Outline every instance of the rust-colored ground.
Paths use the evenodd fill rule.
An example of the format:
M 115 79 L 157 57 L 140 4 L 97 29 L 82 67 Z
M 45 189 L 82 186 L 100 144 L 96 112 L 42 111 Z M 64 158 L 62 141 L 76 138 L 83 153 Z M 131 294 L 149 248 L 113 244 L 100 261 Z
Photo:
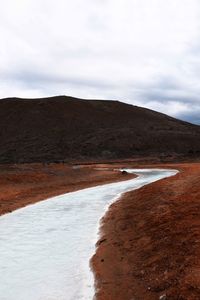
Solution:
M 179 169 L 181 172 L 174 177 L 168 178 L 144 187 L 138 190 L 128 193 L 120 200 L 113 204 L 107 214 L 103 219 L 102 230 L 102 236 L 98 243 L 98 247 L 96 255 L 92 258 L 92 265 L 95 272 L 97 287 L 97 300 L 155 300 L 159 299 L 182 300 L 200 300 L 200 163 L 192 164 L 171 165 L 168 167 Z
M 37 164 L 20 165 L 0 165 L 0 215 L 7 213 L 19 208 L 53 196 L 88 187 L 102 184 L 117 181 L 128 179 L 134 177 L 131 175 L 124 175 L 120 172 L 112 169 L 106 170 L 95 168 L 95 165 L 81 168 L 73 168 L 72 166 L 63 164 L 51 164 L 49 165 Z
M 98 245 L 97 253 L 92 260 L 93 269 L 95 273 L 97 286 L 97 300 L 169 300 L 200 300 L 200 163 L 189 163 L 187 164 L 155 165 L 153 167 L 165 167 L 178 169 L 182 172 L 175 176 L 152 184 L 135 191 L 128 193 L 120 200 L 113 204 L 103 220 L 102 227 L 102 235 Z M 125 162 L 111 165 L 91 165 L 75 169 L 68 165 L 57 164 L 45 165 L 39 164 L 0 166 L 0 215 L 29 204 L 42 200 L 52 196 L 87 187 L 131 178 L 131 175 L 123 175 L 119 172 L 112 169 L 123 166 L 142 167 L 141 163 L 134 165 Z M 153 166 L 145 164 L 145 168 Z M 110 169 L 100 169 L 106 167 Z

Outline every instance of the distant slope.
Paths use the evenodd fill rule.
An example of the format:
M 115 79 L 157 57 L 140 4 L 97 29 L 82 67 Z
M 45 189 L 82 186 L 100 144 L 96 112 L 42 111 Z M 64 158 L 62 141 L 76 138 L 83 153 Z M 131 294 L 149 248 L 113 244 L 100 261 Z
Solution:
M 21 162 L 27 162 L 68 161 L 72 159 L 84 160 L 88 159 L 109 158 L 130 158 L 136 156 L 160 156 L 165 155 L 196 156 L 200 156 L 200 127 L 189 123 L 178 120 L 157 112 L 115 101 L 84 100 L 63 96 L 40 99 L 29 99 L 9 98 L 0 100 L 0 162 L 6 163 Z

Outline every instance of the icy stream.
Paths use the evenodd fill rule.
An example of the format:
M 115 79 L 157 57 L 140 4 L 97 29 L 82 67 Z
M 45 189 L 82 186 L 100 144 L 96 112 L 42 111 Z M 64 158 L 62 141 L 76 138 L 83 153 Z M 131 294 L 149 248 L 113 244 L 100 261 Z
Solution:
M 55 197 L 21 209 L 17 210 L 12 213 L 0 217 L 0 300 L 88 300 L 92 299 L 94 294 L 93 277 L 89 267 L 89 260 L 95 252 L 95 244 L 98 238 L 98 230 L 99 222 L 109 205 L 115 201 L 122 193 L 139 188 L 147 184 L 176 174 L 177 170 L 141 169 L 129 169 L 128 172 L 135 173 L 139 175 L 136 179 L 89 188 Z

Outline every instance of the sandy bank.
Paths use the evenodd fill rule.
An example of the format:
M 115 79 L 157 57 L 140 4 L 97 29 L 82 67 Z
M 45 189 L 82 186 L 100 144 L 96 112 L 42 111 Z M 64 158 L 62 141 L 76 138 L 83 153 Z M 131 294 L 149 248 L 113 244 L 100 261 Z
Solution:
M 152 184 L 135 191 L 127 193 L 122 199 L 113 204 L 107 214 L 103 219 L 102 232 L 102 236 L 98 244 L 97 254 L 93 257 L 92 263 L 95 273 L 97 285 L 97 300 L 142 300 L 171 299 L 175 300 L 179 299 L 196 300 L 200 299 L 200 189 L 199 185 L 200 179 L 200 163 L 196 164 L 186 164 L 168 165 L 167 167 L 179 169 L 181 172 L 175 176 Z
M 109 170 L 94 165 L 81 168 L 73 168 L 72 166 L 64 164 L 51 164 L 47 165 L 41 164 L 24 164 L 20 165 L 0 165 L 0 215 L 10 212 L 14 210 L 47 198 L 69 192 L 89 187 L 112 182 L 133 178 L 133 175 L 123 175 L 120 171 L 113 170 L 112 166 Z

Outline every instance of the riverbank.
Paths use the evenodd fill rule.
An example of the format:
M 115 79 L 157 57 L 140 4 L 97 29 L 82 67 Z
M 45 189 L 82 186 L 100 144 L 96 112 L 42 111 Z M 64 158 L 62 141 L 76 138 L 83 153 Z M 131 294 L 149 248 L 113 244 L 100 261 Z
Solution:
M 166 167 L 180 170 L 180 173 L 174 177 L 168 178 L 128 193 L 112 205 L 103 220 L 101 231 L 101 238 L 98 243 L 97 252 L 92 260 L 92 264 L 96 279 L 97 289 L 97 300 L 149 300 L 166 299 L 175 300 L 179 299 L 184 300 L 196 300 L 200 299 L 200 192 L 199 184 L 200 180 L 200 163 L 191 163 L 189 164 L 173 164 L 162 166 L 157 165 L 153 167 Z
M 112 164 L 90 165 L 81 167 L 62 164 L 53 164 L 47 165 L 37 164 L 0 166 L 0 187 L 1 191 L 0 202 L 0 214 L 4 214 L 19 208 L 53 196 L 80 189 L 101 184 L 132 178 L 132 175 L 124 175 L 114 169 L 119 167 L 148 168 L 168 168 L 181 170 L 179 174 L 174 177 L 163 180 L 126 194 L 122 199 L 113 204 L 103 220 L 103 225 L 101 229 L 102 236 L 98 244 L 97 252 L 92 261 L 92 265 L 95 273 L 97 285 L 97 300 L 155 300 L 159 299 L 182 300 L 200 300 L 200 217 L 200 190 L 199 186 L 200 178 L 200 163 L 164 164 L 147 164 L 128 162 L 121 162 Z
M 4 214 L 33 203 L 55 196 L 89 187 L 133 178 L 135 175 L 127 174 L 123 174 L 119 171 L 115 170 L 112 166 L 108 169 L 93 165 L 91 166 L 85 166 L 81 167 L 64 164 L 23 164 L 19 165 L 0 165 L 0 215 Z

